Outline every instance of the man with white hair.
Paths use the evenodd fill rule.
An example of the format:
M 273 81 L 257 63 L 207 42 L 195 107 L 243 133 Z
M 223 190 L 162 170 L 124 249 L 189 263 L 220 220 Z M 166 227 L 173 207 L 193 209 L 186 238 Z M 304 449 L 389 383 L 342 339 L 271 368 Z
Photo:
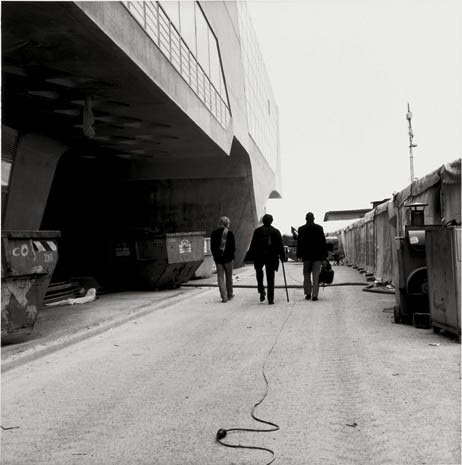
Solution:
M 215 230 L 211 233 L 211 251 L 216 264 L 218 285 L 223 304 L 234 297 L 233 290 L 233 280 L 232 276 L 234 255 L 235 255 L 235 241 L 233 233 L 229 230 L 230 222 L 229 218 L 225 216 L 219 217 L 219 228 Z

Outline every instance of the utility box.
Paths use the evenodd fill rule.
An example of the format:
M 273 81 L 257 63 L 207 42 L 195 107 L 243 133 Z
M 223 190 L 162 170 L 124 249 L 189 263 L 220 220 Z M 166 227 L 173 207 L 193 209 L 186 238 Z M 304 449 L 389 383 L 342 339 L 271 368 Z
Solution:
M 1 329 L 2 341 L 8 336 L 26 334 L 31 332 L 36 320 L 52 275 L 58 259 L 58 250 L 57 241 L 60 236 L 60 231 L 2 231 L 2 290 L 1 313 Z
M 456 335 L 460 343 L 461 328 L 461 232 L 461 228 L 444 228 L 436 230 L 426 231 L 426 250 L 430 313 L 431 317 L 431 324 L 435 332 L 442 329 Z
M 394 317 L 395 323 L 413 323 L 417 326 L 429 326 L 430 322 L 428 292 L 428 284 L 426 254 L 426 231 L 442 228 L 437 225 L 407 225 L 405 228 L 405 237 L 396 237 L 397 245 L 398 284 L 396 295 L 396 304 L 394 308 Z M 422 321 L 427 322 L 422 325 Z
M 111 272 L 112 280 L 110 287 L 121 289 L 128 288 L 151 290 L 162 288 L 172 288 L 176 287 L 192 278 L 194 273 L 204 260 L 204 232 L 190 232 L 166 234 L 156 234 L 142 230 L 132 231 L 129 238 L 117 242 L 113 248 L 111 262 Z

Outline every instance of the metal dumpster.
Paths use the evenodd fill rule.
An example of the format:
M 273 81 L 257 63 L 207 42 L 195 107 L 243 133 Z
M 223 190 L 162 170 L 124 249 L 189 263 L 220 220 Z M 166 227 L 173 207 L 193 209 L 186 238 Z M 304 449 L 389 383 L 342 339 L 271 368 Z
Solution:
M 57 239 L 61 236 L 59 231 L 2 231 L 2 291 L 1 314 L 1 334 L 2 340 L 11 335 L 20 335 L 30 333 L 35 323 L 49 283 L 58 259 Z
M 114 245 L 111 263 L 112 286 L 119 289 L 130 288 L 149 290 L 168 287 L 173 288 L 192 278 L 194 273 L 204 260 L 204 232 L 189 232 L 166 234 L 155 234 L 148 231 L 141 230 L 130 233 L 130 238 L 123 241 L 119 241 Z
M 455 335 L 460 343 L 461 331 L 461 284 L 460 280 L 461 274 L 461 228 L 452 227 L 435 230 L 426 231 L 426 254 L 428 270 L 429 300 L 430 306 L 431 324 L 436 333 L 442 329 Z

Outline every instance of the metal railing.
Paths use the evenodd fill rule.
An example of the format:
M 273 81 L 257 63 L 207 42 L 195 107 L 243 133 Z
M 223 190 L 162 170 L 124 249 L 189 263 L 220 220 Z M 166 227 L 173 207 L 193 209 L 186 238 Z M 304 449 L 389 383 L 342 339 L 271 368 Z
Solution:
M 122 1 L 122 3 L 174 67 L 208 109 L 224 128 L 228 126 L 230 118 L 230 110 L 228 105 L 205 72 L 192 52 L 161 6 L 158 2 L 140 2 Z

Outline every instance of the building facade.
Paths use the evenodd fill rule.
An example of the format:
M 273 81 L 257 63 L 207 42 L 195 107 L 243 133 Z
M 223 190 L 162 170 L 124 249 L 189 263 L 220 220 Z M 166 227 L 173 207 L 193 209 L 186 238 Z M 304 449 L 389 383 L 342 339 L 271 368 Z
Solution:
M 279 196 L 280 162 L 277 106 L 245 6 L 238 2 L 171 2 L 6 2 L 2 3 L 2 231 L 60 231 L 59 260 L 55 273 L 60 280 L 75 276 L 93 276 L 103 280 L 111 274 L 111 254 L 122 249 L 127 238 L 144 230 L 156 234 L 200 232 L 209 235 L 221 215 L 230 216 L 237 241 L 236 265 L 242 262 L 254 227 L 263 213 L 267 198 Z

